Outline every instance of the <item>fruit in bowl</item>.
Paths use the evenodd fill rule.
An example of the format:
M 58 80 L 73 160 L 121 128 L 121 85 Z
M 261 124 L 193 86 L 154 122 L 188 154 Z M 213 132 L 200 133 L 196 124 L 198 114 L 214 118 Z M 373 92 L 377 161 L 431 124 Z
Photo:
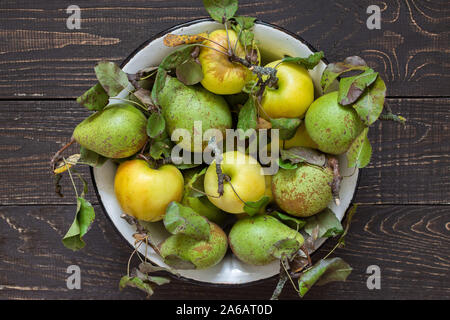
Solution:
M 150 274 L 153 270 L 162 268 L 186 278 L 208 283 L 239 285 L 267 278 L 280 273 L 281 280 L 293 273 L 299 278 L 299 292 L 305 293 L 314 283 L 309 273 L 322 274 L 344 270 L 344 280 L 350 267 L 341 258 L 327 258 L 314 263 L 310 256 L 327 238 L 345 233 L 341 221 L 351 202 L 357 182 L 358 170 L 370 162 L 371 147 L 367 137 L 368 127 L 381 115 L 386 87 L 380 77 L 357 56 L 327 66 L 321 52 L 313 52 L 299 37 L 252 18 L 235 15 L 235 10 L 224 10 L 208 2 L 207 9 L 214 20 L 199 20 L 172 29 L 163 37 L 153 39 L 128 59 L 122 68 L 110 62 L 100 62 L 95 69 L 99 82 L 79 98 L 78 102 L 95 113 L 75 129 L 72 140 L 57 153 L 51 163 L 56 175 L 71 171 L 76 164 L 91 164 L 98 194 L 108 216 L 127 241 L 149 260 L 122 278 L 121 287 L 132 286 L 144 289 L 165 281 Z M 76 218 L 62 242 L 71 249 L 80 249 L 85 245 L 83 238 L 93 220 L 93 209 L 84 197 L 85 192 L 79 192 Z M 63 151 L 75 141 L 81 145 L 80 154 L 60 160 Z M 121 115 L 105 116 L 115 109 L 127 111 Z M 328 94 L 333 84 L 338 84 L 339 90 Z M 263 150 L 269 150 L 272 158 L 266 159 Z M 108 99 L 122 103 L 108 105 Z M 226 253 L 228 240 L 232 251 Z M 349 71 L 360 73 L 347 77 Z

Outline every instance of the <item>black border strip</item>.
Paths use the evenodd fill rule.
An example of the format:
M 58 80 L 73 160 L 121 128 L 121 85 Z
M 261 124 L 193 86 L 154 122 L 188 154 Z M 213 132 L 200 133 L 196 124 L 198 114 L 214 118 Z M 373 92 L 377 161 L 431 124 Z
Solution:
M 176 25 L 156 34 L 139 46 L 121 63 L 120 67 L 123 68 L 136 54 L 153 41 L 164 36 L 164 35 L 180 28 L 189 26 L 200 22 L 215 21 L 210 18 L 201 18 Z M 212 287 L 235 288 L 256 285 L 275 278 L 278 277 L 278 274 L 267 278 L 240 284 L 210 283 L 187 278 L 181 276 L 178 277 L 170 273 L 166 273 L 172 278 L 184 281 L 184 282 L 198 285 L 206 287 Z M 90 167 L 90 173 L 96 195 L 100 205 L 104 214 L 113 226 L 116 231 L 133 250 L 134 248 L 129 243 L 127 239 L 121 234 L 109 216 L 100 196 L 92 167 Z M 319 52 L 313 46 L 301 37 L 281 27 L 261 20 L 256 20 L 255 23 L 271 27 L 291 36 L 304 44 L 313 52 Z M 349 207 L 352 205 L 356 196 L 360 182 L 362 169 L 359 169 L 358 176 L 354 193 L 349 205 Z M 328 59 L 324 58 L 322 60 L 327 64 L 329 64 Z

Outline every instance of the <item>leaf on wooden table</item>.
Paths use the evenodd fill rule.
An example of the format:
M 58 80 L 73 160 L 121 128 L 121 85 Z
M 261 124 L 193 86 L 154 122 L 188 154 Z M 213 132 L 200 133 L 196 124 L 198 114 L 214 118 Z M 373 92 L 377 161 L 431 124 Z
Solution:
M 323 285 L 332 282 L 341 281 L 345 281 L 349 275 L 351 273 L 352 269 L 349 264 L 342 259 L 338 257 L 334 258 L 322 259 L 317 263 L 310 269 L 305 272 L 299 277 L 298 281 L 299 289 L 299 293 L 300 297 L 304 297 L 309 290 L 316 284 L 319 285 Z
M 83 240 L 83 236 L 86 234 L 95 218 L 95 214 L 94 209 L 90 203 L 82 197 L 77 197 L 77 209 L 76 213 L 75 218 L 71 226 L 62 240 L 64 246 L 70 249 L 75 251 L 80 249 L 84 247 L 85 243 Z

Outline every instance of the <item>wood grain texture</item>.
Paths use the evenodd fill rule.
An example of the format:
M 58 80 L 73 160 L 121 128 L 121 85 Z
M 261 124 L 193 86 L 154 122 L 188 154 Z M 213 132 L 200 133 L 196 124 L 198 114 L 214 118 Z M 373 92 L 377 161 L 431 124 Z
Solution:
M 139 45 L 158 32 L 177 24 L 207 15 L 200 0 L 187 0 L 182 2 L 174 0 L 100 0 L 96 1 L 78 0 L 77 5 L 81 7 L 81 30 L 70 30 L 66 28 L 67 8 L 72 1 L 57 1 L 3 0 L 0 5 L 0 94 L 0 98 L 75 98 L 86 90 L 94 81 L 93 65 L 100 60 L 122 61 Z M 303 37 L 319 50 L 323 50 L 330 61 L 338 61 L 349 55 L 361 55 L 373 67 L 379 71 L 387 83 L 389 96 L 448 96 L 450 84 L 449 24 L 450 2 L 443 0 L 432 1 L 406 0 L 375 1 L 371 0 L 353 1 L 340 0 L 331 2 L 327 0 L 305 1 L 274 0 L 268 1 L 248 1 L 240 1 L 240 13 L 254 16 L 285 28 Z M 368 16 L 366 10 L 369 5 L 379 5 L 382 11 L 382 30 L 368 30 L 366 23 Z
M 370 139 L 373 145 L 373 156 L 369 167 L 363 170 L 356 201 L 364 203 L 407 204 L 450 204 L 450 177 L 449 166 L 450 145 L 444 142 L 450 140 L 449 119 L 450 99 L 390 99 L 388 103 L 397 112 L 406 117 L 408 121 L 405 127 L 397 123 L 382 121 L 376 123 L 370 131 Z M 62 179 L 64 198 L 60 198 L 55 194 L 49 168 L 49 160 L 52 154 L 69 140 L 73 129 L 89 113 L 72 101 L 0 101 L 0 204 L 7 205 L 50 204 L 66 204 L 73 203 L 71 186 L 67 178 Z M 89 198 L 97 204 L 96 196 L 90 191 Z M 79 152 L 75 145 L 66 155 Z M 88 170 L 81 170 L 88 177 Z
M 133 288 L 118 292 L 118 280 L 126 271 L 126 263 L 131 250 L 116 232 L 97 205 L 97 220 L 85 239 L 88 246 L 75 254 L 62 246 L 60 239 L 73 217 L 74 206 L 12 206 L 0 208 L 0 299 L 10 298 L 17 299 L 96 299 L 142 299 L 146 296 Z M 414 206 L 360 206 L 355 216 L 344 248 L 337 251 L 336 255 L 345 259 L 354 269 L 347 282 L 330 284 L 323 287 L 316 287 L 308 294 L 307 299 L 450 299 L 450 279 L 448 275 L 450 264 L 450 206 Z M 269 299 L 277 280 L 273 279 L 259 284 L 243 288 L 204 287 L 173 279 L 170 284 L 158 288 L 152 299 Z M 70 290 L 66 288 L 67 266 L 77 264 L 81 269 L 81 290 Z M 369 265 L 378 265 L 381 269 L 381 290 L 368 290 L 366 285 L 367 277 L 366 270 Z M 314 260 L 322 256 L 333 246 L 333 241 L 328 241 L 320 251 L 312 256 Z M 282 299 L 297 299 L 296 293 L 287 285 Z

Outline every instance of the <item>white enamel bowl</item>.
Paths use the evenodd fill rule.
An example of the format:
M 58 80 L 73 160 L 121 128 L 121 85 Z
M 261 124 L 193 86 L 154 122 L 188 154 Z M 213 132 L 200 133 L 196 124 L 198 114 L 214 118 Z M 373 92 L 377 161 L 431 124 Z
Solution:
M 269 278 L 279 273 L 279 265 L 277 261 L 265 266 L 251 266 L 243 263 L 229 252 L 220 264 L 205 270 L 179 270 L 180 275 L 187 280 L 194 280 L 201 283 L 220 285 L 238 285 L 247 284 Z M 158 65 L 164 57 L 175 49 L 163 46 L 163 36 L 168 33 L 183 34 L 194 34 L 217 29 L 222 26 L 208 19 L 201 19 L 176 26 L 158 35 L 144 44 L 128 57 L 123 66 L 124 71 L 128 73 L 135 73 L 145 67 Z M 119 232 L 132 246 L 134 242 L 132 235 L 136 230 L 120 217 L 122 212 L 114 193 L 113 183 L 117 165 L 109 161 L 101 167 L 92 170 L 92 176 L 99 200 L 105 212 Z M 255 37 L 259 42 L 259 46 L 262 52 L 270 52 L 274 54 L 274 58 L 281 58 L 285 55 L 306 57 L 315 50 L 299 37 L 277 27 L 263 22 L 257 22 L 254 29 Z M 345 157 L 341 156 L 339 160 L 343 179 L 340 193 L 341 203 L 339 207 L 332 203 L 328 206 L 336 213 L 338 220 L 342 219 L 353 198 L 358 183 L 358 172 L 347 168 Z M 159 243 L 169 236 L 162 223 L 154 223 L 151 232 L 153 239 Z M 320 95 L 320 77 L 326 65 L 323 61 L 310 72 L 316 89 L 316 96 Z M 148 258 L 153 262 L 164 267 L 163 260 L 149 249 Z M 316 248 L 323 244 L 324 239 L 319 239 L 316 244 Z M 145 254 L 143 248 L 140 253 Z

